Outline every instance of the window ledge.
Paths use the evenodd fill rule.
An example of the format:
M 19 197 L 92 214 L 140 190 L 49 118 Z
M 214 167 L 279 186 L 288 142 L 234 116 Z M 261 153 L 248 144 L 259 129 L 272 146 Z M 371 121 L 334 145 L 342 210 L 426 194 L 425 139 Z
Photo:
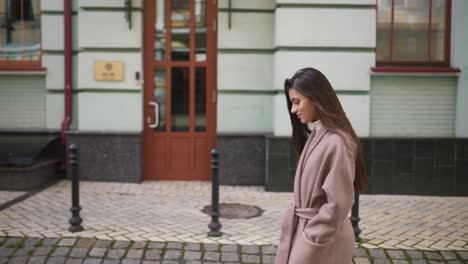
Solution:
M 26 69 L 28 68 L 22 69 L 1 69 L 0 67 L 0 75 L 46 75 L 47 71 L 47 69 L 45 68 L 34 68 Z
M 459 76 L 461 71 L 459 68 L 425 67 L 400 67 L 388 66 L 384 67 L 380 66 L 380 67 L 371 67 L 372 75 L 381 76 Z

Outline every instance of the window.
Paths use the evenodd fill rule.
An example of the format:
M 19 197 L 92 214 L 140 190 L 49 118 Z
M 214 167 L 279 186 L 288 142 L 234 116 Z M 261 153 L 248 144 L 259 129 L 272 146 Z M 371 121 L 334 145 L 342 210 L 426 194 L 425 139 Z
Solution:
M 0 69 L 20 69 L 37 68 L 40 66 L 41 48 L 41 44 L 40 37 L 41 33 L 40 14 L 40 0 L 0 0 Z
M 415 66 L 446 67 L 450 67 L 450 18 L 451 0 L 377 0 L 377 45 L 376 50 L 377 62 L 377 66 Z

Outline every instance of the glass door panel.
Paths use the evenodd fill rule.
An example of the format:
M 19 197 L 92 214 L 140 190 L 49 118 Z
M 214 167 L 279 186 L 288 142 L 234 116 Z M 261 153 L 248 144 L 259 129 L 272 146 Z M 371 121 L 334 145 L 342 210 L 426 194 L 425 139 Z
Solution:
M 166 38 L 165 11 L 165 7 L 164 0 L 159 0 L 161 1 L 156 1 L 155 9 L 155 14 L 154 43 L 154 51 L 155 61 L 161 61 L 165 60 L 166 46 Z
M 171 99 L 172 109 L 171 113 L 172 119 L 172 130 L 177 132 L 182 131 L 189 131 L 190 118 L 189 117 L 189 77 L 189 67 L 173 67 L 171 73 Z
M 195 61 L 199 62 L 206 61 L 206 42 L 207 37 L 206 16 L 206 5 L 205 0 L 195 0 L 195 24 L 196 28 L 195 33 L 196 34 L 195 39 Z
M 166 125 L 166 76 L 165 69 L 156 69 L 154 73 L 154 92 L 153 94 L 154 98 L 153 105 L 155 113 L 154 122 L 157 126 L 153 129 L 156 131 L 165 131 Z
M 206 131 L 206 68 L 202 67 L 196 68 L 195 79 L 196 77 L 195 84 L 196 86 L 195 89 L 195 131 L 202 132 Z
M 172 51 L 171 57 L 173 61 L 190 61 L 190 2 L 189 0 L 172 0 L 171 23 L 171 45 Z

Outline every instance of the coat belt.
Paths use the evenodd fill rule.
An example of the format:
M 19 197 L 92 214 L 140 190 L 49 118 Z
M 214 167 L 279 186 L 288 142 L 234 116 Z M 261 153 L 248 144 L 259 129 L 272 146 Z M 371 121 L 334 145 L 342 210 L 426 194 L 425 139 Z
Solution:
M 281 239 L 279 242 L 276 260 L 275 259 L 275 264 L 288 264 L 289 256 L 292 244 L 292 240 L 298 223 L 300 217 L 301 218 L 310 220 L 320 211 L 315 208 L 298 208 L 293 204 L 286 209 L 284 217 L 281 226 Z

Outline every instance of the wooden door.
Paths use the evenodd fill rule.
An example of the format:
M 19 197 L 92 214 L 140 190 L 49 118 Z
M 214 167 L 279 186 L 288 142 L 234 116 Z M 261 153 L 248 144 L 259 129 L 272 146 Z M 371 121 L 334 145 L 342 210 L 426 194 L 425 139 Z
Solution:
M 210 180 L 210 150 L 215 146 L 216 138 L 216 6 L 215 0 L 144 0 L 144 106 L 143 171 L 145 179 L 170 180 Z

